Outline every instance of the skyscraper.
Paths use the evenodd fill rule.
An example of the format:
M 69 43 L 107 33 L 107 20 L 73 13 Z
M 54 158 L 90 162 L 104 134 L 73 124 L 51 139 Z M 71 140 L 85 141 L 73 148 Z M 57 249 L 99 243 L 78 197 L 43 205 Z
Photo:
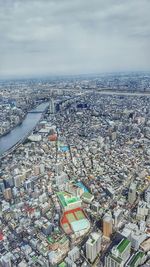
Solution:
M 150 203 L 150 186 L 146 189 L 145 194 L 145 200 L 149 205 Z
M 131 182 L 133 183 L 130 184 L 128 196 L 128 200 L 131 205 L 135 202 L 136 198 L 136 183 Z
M 101 234 L 99 233 L 94 233 L 96 232 L 92 233 L 90 237 L 86 243 L 86 255 L 87 259 L 89 259 L 92 264 L 95 260 L 101 249 Z
M 49 111 L 52 115 L 53 114 L 55 113 L 55 109 L 54 100 L 53 98 L 50 99 L 49 107 Z
M 103 233 L 104 237 L 105 237 L 109 239 L 112 233 L 112 216 L 109 214 L 105 214 L 103 218 Z

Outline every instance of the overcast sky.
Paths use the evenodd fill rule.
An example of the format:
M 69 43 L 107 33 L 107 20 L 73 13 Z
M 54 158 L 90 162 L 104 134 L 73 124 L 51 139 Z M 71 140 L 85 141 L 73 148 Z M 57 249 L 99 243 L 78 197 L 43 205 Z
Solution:
M 139 70 L 150 70 L 150 0 L 0 0 L 0 77 L 9 76 L 13 76 L 67 74 L 80 74 L 104 72 Z

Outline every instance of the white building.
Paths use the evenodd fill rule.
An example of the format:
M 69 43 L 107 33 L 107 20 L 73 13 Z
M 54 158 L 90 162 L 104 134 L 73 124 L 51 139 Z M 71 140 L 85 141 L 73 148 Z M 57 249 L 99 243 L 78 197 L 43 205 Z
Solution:
M 52 97 L 49 104 L 49 110 L 51 114 L 54 114 L 55 113 L 55 109 L 54 100 Z
M 123 267 L 125 263 L 128 259 L 130 256 L 131 247 L 131 243 L 128 239 L 124 238 L 125 239 L 122 239 L 118 245 L 113 247 L 111 251 L 105 258 L 105 267 L 113 267 L 111 266 L 118 267 Z
M 80 252 L 78 247 L 77 246 L 75 247 L 70 251 L 69 250 L 68 256 L 74 263 L 80 256 Z
M 129 203 L 132 204 L 135 202 L 136 198 L 136 184 L 132 182 L 130 185 L 129 189 L 128 198 Z
M 95 233 L 95 232 L 91 234 L 90 237 L 86 243 L 86 256 L 88 260 L 90 260 L 91 263 L 93 263 L 100 252 L 101 248 L 101 236 L 103 236 L 99 233 Z
M 150 185 L 145 192 L 145 200 L 149 205 L 150 203 Z
M 149 210 L 147 206 L 147 203 L 143 201 L 139 201 L 138 207 L 137 210 L 137 215 L 136 216 L 138 220 L 144 220 L 145 222 L 145 216 L 149 215 L 148 214 L 148 210 Z

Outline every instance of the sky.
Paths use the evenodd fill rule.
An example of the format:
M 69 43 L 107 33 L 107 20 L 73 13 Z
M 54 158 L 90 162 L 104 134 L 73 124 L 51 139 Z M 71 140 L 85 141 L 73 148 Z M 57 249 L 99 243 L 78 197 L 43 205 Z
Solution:
M 81 74 L 124 71 L 150 71 L 150 0 L 0 0 L 0 77 L 17 77 L 45 75 L 76 74 Z

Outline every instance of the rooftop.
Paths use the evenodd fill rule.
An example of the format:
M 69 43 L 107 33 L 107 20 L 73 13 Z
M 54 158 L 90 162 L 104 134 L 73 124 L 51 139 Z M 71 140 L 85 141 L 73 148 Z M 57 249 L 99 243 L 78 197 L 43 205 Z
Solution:
M 80 200 L 80 198 L 78 197 L 73 196 L 70 194 L 66 192 L 61 192 L 57 193 L 57 195 L 59 199 L 59 201 L 60 201 L 62 206 L 65 207 L 72 203 L 74 203 Z
M 140 257 L 141 259 L 144 255 L 144 253 L 140 251 L 136 253 L 132 258 L 129 264 L 130 267 L 133 267 L 138 266 L 136 264 Z
M 121 254 L 123 251 L 124 251 L 129 244 L 131 242 L 127 239 L 123 239 L 118 245 L 117 248 Z

